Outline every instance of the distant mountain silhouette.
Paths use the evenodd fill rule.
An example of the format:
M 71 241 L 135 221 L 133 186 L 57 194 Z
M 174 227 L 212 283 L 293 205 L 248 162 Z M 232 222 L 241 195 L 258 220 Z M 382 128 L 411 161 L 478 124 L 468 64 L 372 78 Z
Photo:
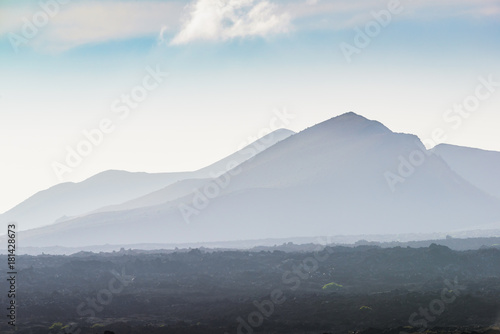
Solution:
M 174 196 L 168 194 L 169 188 L 164 189 L 165 193 L 150 194 L 152 201 L 128 209 L 94 213 L 42 228 L 23 233 L 22 238 L 26 246 L 82 246 L 104 244 L 163 243 L 261 239 L 322 235 L 365 234 L 428 233 L 473 228 L 478 225 L 500 222 L 500 201 L 472 184 L 459 175 L 440 157 L 427 151 L 417 136 L 392 132 L 379 122 L 369 120 L 354 113 L 347 113 L 318 124 L 277 143 L 214 180 L 208 180 L 194 191 L 184 196 L 186 190 L 181 183 L 170 188 Z M 166 202 L 159 204 L 158 195 L 165 196 Z

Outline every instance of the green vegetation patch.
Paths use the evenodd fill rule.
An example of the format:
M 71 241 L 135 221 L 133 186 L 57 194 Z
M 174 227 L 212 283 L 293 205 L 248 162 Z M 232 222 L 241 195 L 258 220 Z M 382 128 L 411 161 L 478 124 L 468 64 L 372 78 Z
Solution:
M 332 290 L 339 290 L 343 288 L 343 286 L 337 283 L 333 282 L 332 282 L 323 286 L 322 289 L 325 290 L 329 291 Z

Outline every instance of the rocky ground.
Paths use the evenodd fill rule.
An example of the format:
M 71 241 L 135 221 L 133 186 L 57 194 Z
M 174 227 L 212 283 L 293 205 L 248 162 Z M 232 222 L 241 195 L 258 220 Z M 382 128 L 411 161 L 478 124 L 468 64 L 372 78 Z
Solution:
M 153 252 L 125 251 L 110 253 L 81 253 L 69 256 L 17 256 L 16 292 L 16 333 L 26 334 L 67 333 L 126 333 L 360 333 L 367 334 L 388 333 L 499 333 L 500 315 L 500 250 L 491 248 L 469 251 L 453 251 L 444 246 L 433 245 L 423 248 L 382 248 L 375 246 L 341 247 L 319 247 L 315 250 L 288 252 L 273 250 L 243 251 L 211 251 L 201 250 Z M 8 306 L 9 281 L 3 279 L 0 286 L 2 305 Z M 15 332 L 6 319 L 0 325 L 0 333 Z M 3 278 L 7 275 L 7 270 L 2 271 Z

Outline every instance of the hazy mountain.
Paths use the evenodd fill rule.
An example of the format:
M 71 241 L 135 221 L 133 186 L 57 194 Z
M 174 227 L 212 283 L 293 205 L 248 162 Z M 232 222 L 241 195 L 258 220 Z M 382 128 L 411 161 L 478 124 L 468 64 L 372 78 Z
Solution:
M 5 224 L 11 222 L 17 222 L 19 231 L 51 224 L 57 219 L 64 220 L 66 216 L 72 216 L 79 215 L 105 205 L 120 203 L 149 193 L 167 185 L 187 177 L 190 173 L 160 173 L 156 174 L 142 173 L 135 173 L 124 171 L 110 170 L 98 174 L 79 183 L 70 182 L 59 184 L 37 193 L 0 216 L 0 223 Z
M 500 199 L 500 152 L 484 150 L 466 147 L 457 146 L 446 144 L 440 144 L 431 150 L 445 160 L 452 169 L 465 179 L 477 187 L 494 196 Z
M 204 182 L 193 179 L 212 177 L 220 174 L 227 170 L 227 166 L 237 166 L 257 153 L 294 134 L 294 132 L 286 129 L 278 129 L 248 145 L 241 150 L 202 169 L 192 172 L 166 173 L 136 173 L 113 170 L 103 172 L 78 183 L 71 182 L 59 184 L 37 193 L 0 216 L 0 223 L 17 222 L 19 231 L 49 225 L 56 221 L 64 221 L 96 210 L 100 211 L 125 209 L 143 206 L 158 204 L 185 195 Z M 192 180 L 177 184 L 168 189 L 162 189 L 181 180 L 192 178 Z M 120 204 L 124 205 L 103 209 L 99 208 Z M 160 190 L 158 194 L 149 193 Z M 164 201 L 159 197 L 166 196 Z M 145 199 L 140 197 L 148 195 Z
M 95 213 L 113 211 L 120 211 L 157 205 L 186 196 L 193 192 L 193 190 L 203 185 L 212 179 L 185 179 L 187 180 L 182 180 L 158 190 L 148 194 L 121 204 L 103 207 L 90 213 Z
M 182 180 L 146 195 L 125 202 L 117 205 L 105 206 L 91 212 L 87 212 L 87 214 L 101 212 L 126 210 L 149 206 L 158 205 L 187 195 L 191 193 L 197 188 L 208 182 L 215 177 L 218 176 L 239 165 L 246 160 L 252 159 L 255 155 L 282 140 L 296 133 L 287 129 L 278 129 L 246 146 L 234 153 L 208 166 L 191 173 L 189 179 Z
M 447 231 L 500 221 L 500 201 L 488 195 L 460 177 L 437 155 L 429 154 L 415 135 L 393 133 L 382 124 L 349 112 L 307 129 L 276 144 L 236 168 L 205 184 L 192 194 L 157 206 L 142 207 L 124 211 L 98 213 L 24 233 L 22 239 L 26 246 L 112 244 L 125 244 L 150 242 L 169 243 L 290 237 L 324 235 L 422 233 Z
M 273 145 L 295 134 L 293 131 L 286 129 L 278 129 L 264 136 L 258 140 L 246 146 L 234 153 L 208 166 L 197 171 L 197 177 L 202 178 L 213 178 L 224 173 L 247 160 L 252 158 L 257 154 L 263 151 Z

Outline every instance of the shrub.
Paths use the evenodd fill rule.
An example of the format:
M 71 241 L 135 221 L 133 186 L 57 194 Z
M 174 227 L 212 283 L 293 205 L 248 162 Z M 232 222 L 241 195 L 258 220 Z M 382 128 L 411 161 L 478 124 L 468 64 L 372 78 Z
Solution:
M 332 282 L 327 284 L 322 287 L 323 290 L 339 290 L 343 288 L 343 286 L 334 282 Z
M 60 322 L 56 322 L 52 324 L 49 328 L 51 330 L 61 330 L 63 328 L 63 324 Z

